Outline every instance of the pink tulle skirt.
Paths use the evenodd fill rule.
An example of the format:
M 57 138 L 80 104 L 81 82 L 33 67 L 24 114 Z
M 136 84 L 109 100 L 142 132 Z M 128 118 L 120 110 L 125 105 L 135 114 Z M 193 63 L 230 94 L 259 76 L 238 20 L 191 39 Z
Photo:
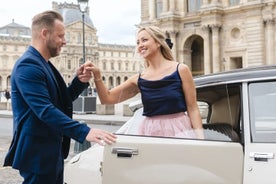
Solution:
M 196 138 L 196 134 L 193 130 L 190 119 L 185 112 L 182 112 L 173 114 L 165 115 L 159 115 L 151 117 L 145 117 L 141 124 L 139 128 L 139 134 L 149 136 L 158 136 L 171 137 L 192 138 Z

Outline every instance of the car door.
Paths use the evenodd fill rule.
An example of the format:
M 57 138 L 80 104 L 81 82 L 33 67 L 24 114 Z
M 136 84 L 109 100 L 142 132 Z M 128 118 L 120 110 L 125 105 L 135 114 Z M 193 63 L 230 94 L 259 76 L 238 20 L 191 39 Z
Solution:
M 116 143 L 110 146 L 110 145 L 105 146 L 104 151 L 104 155 L 102 167 L 102 174 L 103 184 L 117 183 L 134 184 L 181 184 L 185 183 L 192 184 L 242 184 L 243 160 L 243 152 L 241 144 L 239 143 L 219 141 L 197 140 L 188 139 L 151 137 L 124 135 L 118 135 Z
M 265 81 L 263 82 L 249 83 L 248 86 L 244 84 L 244 102 L 245 106 L 244 110 L 245 134 L 245 156 L 244 179 L 243 183 L 258 184 L 262 183 L 269 184 L 275 184 L 276 178 L 275 174 L 276 168 L 276 160 L 275 156 L 276 152 L 276 81 Z

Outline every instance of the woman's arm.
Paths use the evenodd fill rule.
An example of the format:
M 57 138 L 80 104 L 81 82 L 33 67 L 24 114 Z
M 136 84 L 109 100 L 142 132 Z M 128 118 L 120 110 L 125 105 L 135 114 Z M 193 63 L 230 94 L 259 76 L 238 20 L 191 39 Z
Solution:
M 90 66 L 86 67 L 86 69 L 92 71 L 94 76 L 94 80 L 96 87 L 98 95 L 102 104 L 115 104 L 126 100 L 130 98 L 135 96 L 138 92 L 139 94 L 139 89 L 137 85 L 138 75 L 133 76 L 121 84 L 109 90 L 105 85 L 102 79 L 101 73 L 98 67 L 91 63 Z
M 182 86 L 185 97 L 185 99 L 187 107 L 188 116 L 189 116 L 191 120 L 192 126 L 195 129 L 202 129 L 202 121 L 199 109 L 197 102 L 196 95 L 196 90 L 193 78 L 190 70 L 187 65 L 183 64 L 180 64 L 179 67 L 179 73 L 181 77 L 182 82 Z M 202 137 L 202 135 L 199 135 L 199 137 Z

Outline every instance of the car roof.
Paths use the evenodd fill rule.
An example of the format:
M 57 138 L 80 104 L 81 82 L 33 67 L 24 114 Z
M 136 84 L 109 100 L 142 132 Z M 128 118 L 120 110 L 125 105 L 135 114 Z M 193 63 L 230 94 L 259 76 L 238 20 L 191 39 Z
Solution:
M 264 66 L 247 67 L 249 68 L 233 69 L 233 70 L 216 73 L 203 75 L 194 77 L 195 84 L 197 87 L 204 86 L 210 84 L 220 84 L 218 83 L 224 84 L 235 83 L 239 82 L 250 81 L 267 80 L 276 79 L 276 65 L 262 65 Z

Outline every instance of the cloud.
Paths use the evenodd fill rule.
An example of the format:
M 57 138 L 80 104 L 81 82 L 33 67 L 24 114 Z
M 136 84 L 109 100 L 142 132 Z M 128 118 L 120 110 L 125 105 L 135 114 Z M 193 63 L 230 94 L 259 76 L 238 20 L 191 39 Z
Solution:
M 119 0 L 113 1 L 94 0 L 90 8 L 90 15 L 93 22 L 98 31 L 99 43 L 107 43 L 124 44 L 131 45 L 135 44 L 135 33 L 136 29 L 135 24 L 139 24 L 140 18 L 140 0 Z M 105 12 L 104 14 L 99 12 L 104 10 Z

